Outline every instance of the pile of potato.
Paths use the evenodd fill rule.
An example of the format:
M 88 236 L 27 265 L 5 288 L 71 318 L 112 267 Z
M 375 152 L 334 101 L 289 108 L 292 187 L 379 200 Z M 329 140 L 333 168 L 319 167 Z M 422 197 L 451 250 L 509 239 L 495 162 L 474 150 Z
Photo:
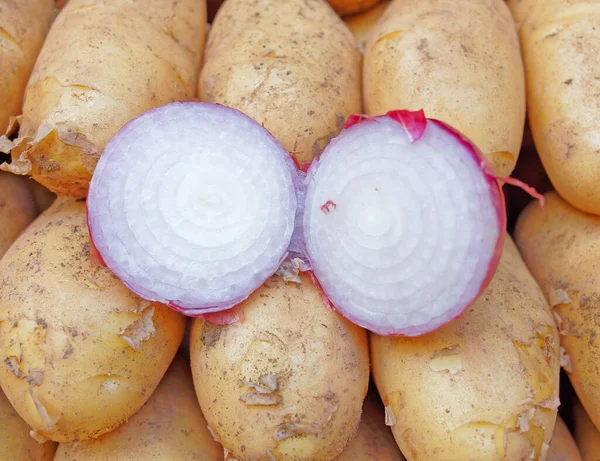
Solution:
M 312 460 L 505 461 L 598 461 L 600 455 L 600 152 L 600 4 L 595 0 L 227 0 L 0 0 L 0 145 L 0 303 L 0 460 L 189 460 L 288 461 Z M 103 147 L 125 123 L 148 110 L 178 100 L 198 100 L 235 107 L 265 126 L 300 163 L 316 159 L 353 113 L 378 115 L 393 109 L 420 110 L 459 129 L 480 148 L 501 179 L 512 174 L 546 192 L 544 207 L 531 203 L 506 185 L 508 216 L 513 216 L 498 269 L 487 289 L 464 315 L 431 333 L 414 338 L 371 335 L 325 307 L 320 290 L 306 274 L 298 284 L 274 276 L 238 307 L 242 319 L 228 326 L 201 319 L 189 319 L 163 305 L 134 296 L 108 269 L 92 263 L 84 197 Z

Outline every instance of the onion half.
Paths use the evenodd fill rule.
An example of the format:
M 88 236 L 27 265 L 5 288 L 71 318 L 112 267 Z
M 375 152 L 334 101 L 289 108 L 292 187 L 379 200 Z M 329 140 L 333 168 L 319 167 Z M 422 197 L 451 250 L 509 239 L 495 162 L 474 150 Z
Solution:
M 242 301 L 275 272 L 286 255 L 295 226 L 297 170 L 289 154 L 263 127 L 237 110 L 220 105 L 188 102 L 171 104 L 149 111 L 124 126 L 107 145 L 94 173 L 87 201 L 89 226 L 92 243 L 107 266 L 134 292 L 145 299 L 165 303 L 189 316 L 198 316 L 227 309 Z
M 339 136 L 335 138 L 308 170 L 306 199 L 303 223 L 306 250 L 315 275 L 325 293 L 336 309 L 349 320 L 377 334 L 415 336 L 432 331 L 461 314 L 487 286 L 498 265 L 506 224 L 503 195 L 497 179 L 491 174 L 483 156 L 474 145 L 452 128 L 439 121 L 426 119 L 423 112 L 393 111 L 384 116 L 373 118 L 353 117 Z

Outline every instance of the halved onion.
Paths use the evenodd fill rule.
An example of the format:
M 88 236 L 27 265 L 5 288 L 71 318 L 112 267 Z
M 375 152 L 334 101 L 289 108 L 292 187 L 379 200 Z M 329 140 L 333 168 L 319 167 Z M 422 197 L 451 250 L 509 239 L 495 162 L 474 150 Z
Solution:
M 219 105 L 192 102 L 170 104 L 150 111 L 124 126 L 107 145 L 94 173 L 88 197 L 88 222 L 92 241 L 106 265 L 134 292 L 145 299 L 165 303 L 191 317 L 224 310 L 242 301 L 275 272 L 286 254 L 295 225 L 297 172 L 291 157 L 263 127 L 237 110 Z
M 324 292 L 338 311 L 352 322 L 381 335 L 399 334 L 412 336 L 430 332 L 461 314 L 486 287 L 498 264 L 505 228 L 504 200 L 498 180 L 489 172 L 483 156 L 471 143 L 450 127 L 438 121 L 425 119 L 423 112 L 393 111 L 384 116 L 368 119 L 352 118 L 339 136 L 334 139 L 308 171 L 307 182 L 308 186 L 303 223 L 306 248 L 314 273 Z

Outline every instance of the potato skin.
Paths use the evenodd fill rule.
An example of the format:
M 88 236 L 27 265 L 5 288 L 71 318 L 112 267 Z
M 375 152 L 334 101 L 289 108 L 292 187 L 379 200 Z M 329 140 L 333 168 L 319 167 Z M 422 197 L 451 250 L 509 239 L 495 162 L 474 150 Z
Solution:
M 578 402 L 576 402 L 573 407 L 575 423 L 574 424 L 574 433 L 583 461 L 600 461 L 600 433 L 597 428 L 591 420 L 582 405 Z
M 176 356 L 165 376 L 146 404 L 126 423 L 113 431 L 97 439 L 67 444 L 60 444 L 54 461 L 129 461 L 176 460 L 223 461 L 223 449 L 212 437 L 197 402 L 188 361 L 180 356 Z
M 163 305 L 144 301 L 135 296 L 106 268 L 91 266 L 85 207 L 85 202 L 63 199 L 58 200 L 13 244 L 0 263 L 0 350 L 3 354 L 0 369 L 0 383 L 7 397 L 22 418 L 41 436 L 60 442 L 83 440 L 101 435 L 124 422 L 147 401 L 171 362 L 183 337 L 186 318 Z
M 199 95 L 204 102 L 214 102 L 237 108 L 263 125 L 301 162 L 309 162 L 321 153 L 330 140 L 340 132 L 348 115 L 361 112 L 361 55 L 351 33 L 340 18 L 321 0 L 261 0 L 229 0 L 222 5 L 211 28 L 205 55 L 205 63 L 200 76 Z
M 25 228 L 34 220 L 37 215 L 37 208 L 32 195 L 28 188 L 25 179 L 5 172 L 0 172 L 0 259 Z
M 92 172 L 107 141 L 127 122 L 150 109 L 170 102 L 194 98 L 206 31 L 206 0 L 70 0 L 61 11 L 54 22 L 39 56 L 27 87 L 18 142 L 11 152 L 13 163 L 7 167 L 21 174 L 28 174 L 57 194 L 85 197 Z
M 572 370 L 568 375 L 580 399 L 596 426 L 600 428 L 600 340 L 597 336 L 600 323 L 600 305 L 598 261 L 600 254 L 600 217 L 582 212 L 568 204 L 555 193 L 547 193 L 544 211 L 531 203 L 520 216 L 515 229 L 515 239 L 523 257 L 561 321 L 561 343 L 570 358 Z
M 559 355 L 558 332 L 547 304 L 539 288 L 527 270 L 511 238 L 507 236 L 498 270 L 486 290 L 462 317 L 431 333 L 416 338 L 371 336 L 372 373 L 391 420 L 395 420 L 392 430 L 398 444 L 407 460 L 466 461 L 521 461 L 526 459 L 541 460 L 551 438 L 558 407 Z M 520 424 L 520 419 L 528 422 L 528 427 Z
M 560 416 L 556 420 L 554 431 L 548 452 L 546 461 L 582 461 L 582 459 L 577 446 L 568 428 Z
M 3 461 L 53 461 L 57 444 L 49 441 L 41 444 L 30 436 L 30 429 L 25 422 L 21 419 L 13 408 L 10 403 L 0 389 L 0 459 Z
M 464 0 L 459 5 L 453 0 L 393 1 L 373 31 L 366 46 L 363 76 L 364 86 L 363 94 L 366 114 L 379 115 L 395 109 L 424 109 L 426 116 L 444 121 L 460 131 L 474 142 L 486 156 L 500 176 L 509 176 L 515 166 L 521 143 L 525 117 L 525 93 L 523 68 L 515 26 L 504 0 Z
M 379 19 L 390 4 L 390 0 L 385 0 L 369 10 L 354 15 L 345 17 L 344 21 L 357 40 L 358 45 L 362 53 L 364 53 L 365 47 L 371 32 Z
M 379 398 L 370 391 L 363 404 L 363 411 L 360 423 L 356 435 L 344 450 L 341 455 L 335 458 L 335 461 L 406 461 L 396 443 L 389 427 L 385 426 L 385 415 Z
M 53 18 L 54 0 L 28 0 L 24 1 L 12 0 L 0 0 L 0 70 L 0 102 L 0 135 L 7 129 L 10 116 L 19 116 L 26 85 Z
M 273 277 L 241 304 L 244 320 L 229 326 L 217 326 L 200 319 L 193 320 L 190 349 L 192 372 L 199 403 L 210 427 L 222 445 L 239 461 L 259 461 L 275 459 L 279 461 L 329 461 L 340 453 L 356 432 L 369 379 L 368 349 L 366 332 L 325 307 L 318 291 L 307 276 L 302 276 L 302 285 L 287 284 L 277 277 Z
M 519 31 L 526 74 L 528 116 L 537 149 L 546 170 L 555 188 L 564 199 L 583 211 L 600 214 L 600 190 L 597 186 L 600 173 L 597 157 L 600 146 L 598 131 L 600 124 L 600 57 L 596 51 L 600 46 L 600 10 L 596 0 L 517 0 L 508 2 L 515 17 L 520 23 Z
M 346 15 L 358 13 L 365 11 L 375 6 L 375 5 L 382 0 L 328 0 L 328 2 L 335 10 L 338 14 L 342 15 Z

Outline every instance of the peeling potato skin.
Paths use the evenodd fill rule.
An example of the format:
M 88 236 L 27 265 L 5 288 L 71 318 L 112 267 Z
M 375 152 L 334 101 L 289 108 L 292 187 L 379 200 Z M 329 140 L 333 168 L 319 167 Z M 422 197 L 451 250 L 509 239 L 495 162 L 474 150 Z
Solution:
M 597 52 L 600 47 L 600 9 L 597 0 L 510 0 L 508 3 L 519 26 L 519 32 L 526 75 L 528 116 L 536 147 L 545 169 L 555 188 L 564 199 L 581 210 L 600 215 L 600 190 L 597 183 L 600 170 L 597 159 L 600 148 L 598 129 L 600 125 L 600 57 Z
M 328 0 L 328 2 L 334 9 L 338 14 L 342 15 L 346 15 L 358 13 L 365 11 L 373 7 L 382 0 Z
M 364 87 L 363 94 L 366 114 L 377 115 L 400 108 L 414 110 L 423 109 L 428 117 L 442 120 L 460 131 L 480 148 L 500 176 L 509 176 L 516 164 L 521 144 L 525 118 L 525 98 L 524 75 L 515 25 L 504 0 L 463 0 L 458 8 L 455 0 L 393 1 L 373 31 L 366 47 L 363 74 Z
M 361 51 L 364 52 L 365 47 L 371 32 L 377 22 L 391 2 L 391 0 L 385 0 L 374 7 L 366 11 L 360 13 L 345 17 L 344 21 L 354 36 Z
M 416 338 L 371 336 L 372 371 L 379 393 L 397 421 L 391 429 L 405 457 L 410 461 L 505 461 L 544 460 L 543 454 L 551 438 L 557 414 L 559 370 L 559 337 L 552 315 L 541 291 L 528 271 L 508 234 L 499 267 L 489 286 L 464 315 L 433 332 Z M 520 433 L 518 417 L 532 411 L 529 431 Z M 448 370 L 443 369 L 440 357 L 450 357 Z M 457 368 L 457 352 L 460 360 Z
M 174 460 L 223 461 L 223 447 L 216 443 L 207 428 L 207 424 L 198 405 L 195 394 L 189 364 L 180 356 L 176 356 L 166 375 L 148 401 L 129 421 L 113 431 L 95 440 L 66 444 L 60 444 L 54 461 L 129 461 Z
M 580 451 L 583 461 L 600 461 L 600 433 L 594 424 L 590 419 L 584 408 L 577 401 L 573 407 L 574 415 L 574 435 Z
M 185 318 L 163 305 L 144 302 L 135 296 L 106 268 L 91 266 L 85 208 L 85 203 L 62 198 L 58 200 L 26 230 L 9 250 L 0 263 L 0 352 L 0 384 L 7 397 L 22 418 L 41 436 L 60 442 L 74 441 L 97 437 L 123 423 L 146 402 L 158 384 L 175 354 L 184 334 Z M 146 335 L 138 351 L 132 348 L 120 337 L 143 316 L 147 309 L 153 309 L 153 335 Z
M 362 415 L 359 427 L 356 435 L 342 453 L 334 461 L 406 461 L 396 443 L 389 427 L 385 426 L 385 417 L 383 408 L 377 398 L 369 392 L 364 402 Z
M 577 446 L 568 428 L 560 416 L 557 419 L 546 461 L 582 461 L 582 459 Z
M 56 443 L 52 442 L 47 442 L 43 444 L 39 443 L 30 436 L 30 429 L 27 425 L 18 415 L 0 389 L 0 459 L 3 461 L 53 461 L 56 448 Z
M 27 186 L 25 179 L 5 172 L 0 172 L 0 259 L 25 228 L 34 220 L 37 215 L 37 209 L 34 199 Z
M 148 110 L 175 101 L 195 98 L 206 32 L 206 0 L 70 0 L 59 13 L 50 30 L 28 84 L 19 136 L 26 140 L 11 152 L 14 169 L 18 168 L 58 194 L 85 197 L 92 172 L 105 144 L 124 124 Z M 37 136 L 38 130 L 54 130 L 41 139 Z M 30 160 L 31 165 L 19 161 L 21 155 Z
M 549 300 L 554 290 L 563 290 L 573 302 L 554 305 L 554 310 L 562 320 L 561 346 L 565 349 L 571 360 L 572 372 L 567 373 L 580 399 L 596 426 L 600 427 L 600 275 L 598 269 L 598 259 L 600 255 L 600 217 L 581 212 L 564 201 L 555 193 L 547 193 L 544 211 L 537 206 L 529 205 L 520 216 L 515 229 L 515 238 L 524 259 Z
M 9 117 L 19 115 L 26 85 L 53 18 L 54 4 L 53 0 L 28 0 L 24 1 L 12 0 L 0 0 L 0 70 L 0 126 L 0 134 L 4 133 L 8 125 Z
M 241 305 L 245 320 L 228 326 L 217 326 L 196 318 L 192 325 L 190 350 L 192 370 L 198 400 L 209 425 L 219 441 L 238 461 L 301 461 L 328 461 L 338 455 L 354 435 L 359 423 L 363 401 L 367 391 L 369 378 L 368 346 L 366 332 L 325 307 L 318 291 L 308 277 L 302 275 L 302 285 L 287 284 L 277 277 L 271 278 Z
M 268 130 L 301 162 L 309 162 L 320 154 L 329 141 L 339 133 L 350 114 L 361 112 L 361 54 L 351 33 L 341 19 L 321 0 L 229 0 L 222 5 L 210 30 L 199 86 L 200 97 L 203 101 L 218 103 L 236 108 L 254 119 Z

